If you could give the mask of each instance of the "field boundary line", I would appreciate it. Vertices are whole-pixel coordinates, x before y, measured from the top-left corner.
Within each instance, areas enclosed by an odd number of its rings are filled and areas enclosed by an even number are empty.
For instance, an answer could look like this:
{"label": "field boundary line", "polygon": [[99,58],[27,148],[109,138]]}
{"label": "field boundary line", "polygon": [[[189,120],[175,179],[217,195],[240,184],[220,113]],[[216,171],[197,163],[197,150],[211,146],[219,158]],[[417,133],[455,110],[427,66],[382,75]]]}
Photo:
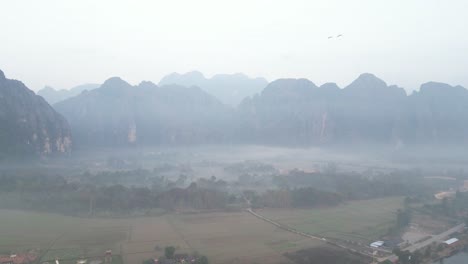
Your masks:
{"label": "field boundary line", "polygon": [[66,233],[62,233],[52,240],[50,244],[41,256],[39,257],[38,258],[36,262],[38,264],[42,262],[42,257],[43,259],[50,250],[51,252],[51,250],[58,240],[64,236],[65,234]]}
{"label": "field boundary line", "polygon": [[283,224],[277,222],[273,220],[263,216],[255,212],[250,208],[246,209],[246,211],[252,215],[279,228],[292,233],[305,237],[310,238],[324,242],[327,244],[341,248],[357,254],[359,254],[368,257],[374,257],[366,253],[341,245],[337,243],[332,242],[325,238],[321,238],[307,233],[302,232]]}

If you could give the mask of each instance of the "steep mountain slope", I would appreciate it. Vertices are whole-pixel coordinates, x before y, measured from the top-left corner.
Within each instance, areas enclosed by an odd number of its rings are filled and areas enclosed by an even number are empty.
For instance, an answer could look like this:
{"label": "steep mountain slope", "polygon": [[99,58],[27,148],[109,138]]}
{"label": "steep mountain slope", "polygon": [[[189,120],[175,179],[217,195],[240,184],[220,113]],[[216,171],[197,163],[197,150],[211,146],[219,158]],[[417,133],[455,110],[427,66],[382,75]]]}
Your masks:
{"label": "steep mountain slope", "polygon": [[436,144],[464,144],[468,143],[468,90],[460,86],[451,86],[447,84],[434,82],[430,82],[422,85],[419,92],[415,92],[408,97],[408,101],[405,109],[407,114],[404,118],[405,136],[406,141],[416,144],[425,144],[429,143]]}
{"label": "steep mountain slope", "polygon": [[57,90],[49,86],[47,86],[37,92],[37,94],[41,96],[51,105],[61,101],[75,96],[80,94],[81,93],[86,90],[90,91],[100,86],[99,84],[84,84],[72,88],[68,90],[65,89]]}
{"label": "steep mountain slope", "polygon": [[[358,144],[389,144],[397,146],[408,144],[468,144],[468,90],[462,87],[438,83],[423,84],[420,91],[407,96],[403,88],[388,84],[371,74],[363,74],[342,90],[335,83],[327,83],[319,87],[307,79],[280,79],[271,83],[259,94],[245,98],[235,111],[194,85],[189,88],[176,85],[157,86],[149,81],[133,86],[118,78],[111,78],[100,87],[58,103],[53,106],[67,118],[72,128],[76,146],[118,146],[168,144],[247,143],[298,146]],[[201,74],[193,73],[187,78],[191,81],[205,79]]]}
{"label": "steep mountain slope", "polygon": [[0,71],[0,157],[35,155],[45,155],[57,153],[65,153],[70,152],[72,143],[70,129],[65,119],[59,114],[41,97],[36,95],[21,82],[16,80],[6,79],[2,71]]}
{"label": "steep mountain slope", "polygon": [[108,79],[100,88],[83,93],[77,96],[58,103],[54,107],[67,118],[72,128],[77,144],[95,146],[122,146],[140,144],[184,144],[217,142],[227,137],[226,132],[230,122],[231,111],[216,99],[196,87],[189,88],[173,85],[159,87],[150,82],[143,82],[137,86],[133,86],[117,77]]}
{"label": "steep mountain slope", "polygon": [[403,108],[407,97],[404,89],[396,86],[389,86],[383,81],[371,74],[362,74],[354,81],[342,90],[340,97],[334,103],[334,109],[332,116],[337,125],[334,132],[336,140],[346,142],[353,142],[368,141],[377,143],[382,142],[398,142],[400,139],[399,130],[399,123],[404,113]]}
{"label": "steep mountain slope", "polygon": [[454,87],[439,83],[429,83],[422,85],[420,92],[407,96],[403,89],[393,85],[389,86],[383,81],[371,74],[363,74],[342,90],[332,83],[325,84],[320,87],[305,79],[281,79],[270,83],[260,95],[245,99],[238,110],[239,133],[245,140],[270,144],[304,145],[325,144],[375,143],[392,144],[435,143],[466,143],[468,139],[468,90],[459,86]]}
{"label": "steep mountain slope", "polygon": [[250,78],[242,73],[232,74],[221,74],[215,75],[211,78],[205,78],[202,73],[196,71],[183,74],[173,73],[162,78],[158,85],[176,84],[188,87],[197,86],[203,90],[217,98],[225,104],[232,106],[237,106],[244,98],[260,92],[269,83],[263,78]]}

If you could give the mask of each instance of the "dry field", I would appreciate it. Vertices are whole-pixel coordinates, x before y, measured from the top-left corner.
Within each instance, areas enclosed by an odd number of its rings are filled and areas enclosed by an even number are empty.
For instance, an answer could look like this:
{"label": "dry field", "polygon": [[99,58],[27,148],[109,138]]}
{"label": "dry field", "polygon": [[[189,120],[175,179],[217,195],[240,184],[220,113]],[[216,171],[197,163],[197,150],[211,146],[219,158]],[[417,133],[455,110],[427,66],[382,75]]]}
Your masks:
{"label": "dry field", "polygon": [[389,227],[396,221],[396,211],[403,206],[403,197],[388,198],[356,201],[352,201],[335,207],[315,209],[268,209],[257,212],[266,217],[296,229],[300,231],[319,236],[360,241],[366,243],[376,240],[387,232]]}
{"label": "dry field", "polygon": [[60,259],[69,259],[71,264],[75,258],[99,256],[107,249],[112,249],[115,255],[122,255],[124,263],[139,264],[145,259],[163,254],[163,248],[168,245],[176,246],[177,251],[190,253],[196,251],[209,257],[211,263],[291,263],[281,254],[305,248],[320,246],[321,242],[310,240],[277,228],[262,221],[244,212],[228,213],[176,214],[154,217],[127,219],[90,219],[70,217],[51,214],[0,210],[0,251],[4,252],[40,248],[44,254],[42,260],[50,260],[56,257]]}

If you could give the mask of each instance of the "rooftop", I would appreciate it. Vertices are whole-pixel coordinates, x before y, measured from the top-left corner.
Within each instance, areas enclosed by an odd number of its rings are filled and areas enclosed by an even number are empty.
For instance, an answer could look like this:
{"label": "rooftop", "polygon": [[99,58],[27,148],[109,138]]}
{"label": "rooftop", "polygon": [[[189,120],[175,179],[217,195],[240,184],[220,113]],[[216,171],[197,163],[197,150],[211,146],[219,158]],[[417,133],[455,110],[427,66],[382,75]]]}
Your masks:
{"label": "rooftop", "polygon": [[454,243],[460,241],[456,238],[452,238],[446,241],[444,241],[445,244],[450,245]]}

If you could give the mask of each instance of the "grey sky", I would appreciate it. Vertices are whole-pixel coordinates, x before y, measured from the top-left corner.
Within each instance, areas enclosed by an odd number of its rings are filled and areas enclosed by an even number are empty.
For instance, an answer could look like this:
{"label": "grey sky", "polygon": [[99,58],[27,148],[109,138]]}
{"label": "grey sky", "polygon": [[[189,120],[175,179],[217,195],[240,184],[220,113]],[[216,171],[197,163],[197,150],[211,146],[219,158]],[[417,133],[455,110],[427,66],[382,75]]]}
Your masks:
{"label": "grey sky", "polygon": [[[251,76],[262,76],[270,80],[283,77],[306,77],[318,84],[332,80],[343,87],[363,72],[371,72],[392,84],[398,84],[409,90],[417,89],[422,82],[432,80],[468,86],[468,36],[466,29],[468,25],[468,0],[290,0],[286,1],[264,0],[164,0],[126,0],[0,0],[0,67],[8,77],[22,80],[32,89],[37,90],[47,84],[57,88],[66,88],[87,82],[101,82],[111,76],[119,76],[134,84],[142,80],[158,81],[166,73],[199,70],[206,74],[243,72]],[[328,35],[344,34],[342,39],[329,39]]]}

